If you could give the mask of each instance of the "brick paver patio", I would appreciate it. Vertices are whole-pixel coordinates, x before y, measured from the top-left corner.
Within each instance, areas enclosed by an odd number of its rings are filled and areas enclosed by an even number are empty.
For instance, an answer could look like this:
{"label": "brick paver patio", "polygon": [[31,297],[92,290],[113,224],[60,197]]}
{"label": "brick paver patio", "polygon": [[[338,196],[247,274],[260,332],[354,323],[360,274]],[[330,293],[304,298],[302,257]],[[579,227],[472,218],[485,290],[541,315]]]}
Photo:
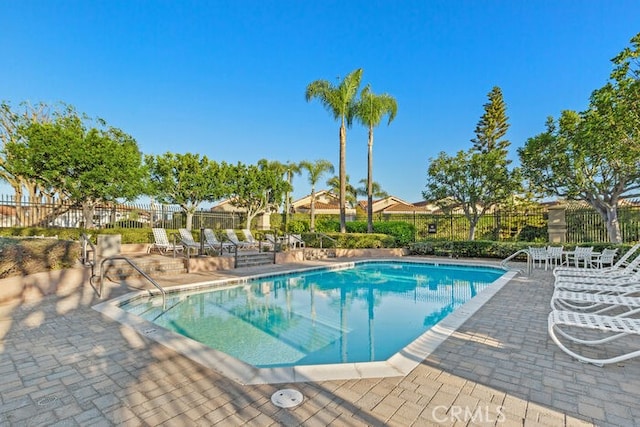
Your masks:
{"label": "brick paver patio", "polygon": [[[242,386],[146,338],[92,310],[91,306],[99,302],[90,286],[63,296],[49,296],[37,301],[0,305],[0,425],[123,425],[336,426],[517,425],[568,425],[629,426],[639,424],[640,417],[640,359],[602,367],[576,362],[560,351],[547,336],[546,324],[552,287],[551,273],[536,269],[531,277],[522,276],[512,280],[433,353],[406,377],[286,384]],[[271,395],[281,388],[294,388],[304,395],[303,404],[291,409],[282,409],[271,403]],[[113,287],[112,296],[127,291]]]}

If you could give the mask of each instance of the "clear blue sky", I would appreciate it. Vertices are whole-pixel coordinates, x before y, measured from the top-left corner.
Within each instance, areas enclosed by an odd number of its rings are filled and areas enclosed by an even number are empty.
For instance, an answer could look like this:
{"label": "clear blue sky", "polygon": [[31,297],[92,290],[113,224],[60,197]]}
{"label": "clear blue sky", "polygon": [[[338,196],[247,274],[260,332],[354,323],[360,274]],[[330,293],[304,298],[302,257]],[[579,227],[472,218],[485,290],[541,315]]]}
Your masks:
{"label": "clear blue sky", "polygon": [[[0,5],[0,98],[16,106],[22,101],[55,103],[63,101],[134,136],[144,154],[195,152],[219,161],[253,163],[262,158],[284,162],[326,159],[338,166],[338,124],[317,101],[305,102],[305,86],[318,78],[333,81],[357,68],[364,68],[363,83],[370,83],[374,93],[388,93],[398,100],[398,114],[394,122],[375,129],[374,178],[388,192],[412,203],[421,200],[429,160],[442,151],[452,154],[468,147],[492,86],[502,88],[510,124],[511,158],[526,139],[543,131],[547,115],[557,117],[563,109],[585,110],[590,93],[606,83],[611,67],[610,61],[640,29],[640,0],[435,1],[340,1],[238,0],[221,1],[63,0],[3,0]],[[353,185],[366,176],[366,131],[356,124],[347,133],[347,172]],[[295,197],[306,195],[310,189],[305,175],[294,179]]]}

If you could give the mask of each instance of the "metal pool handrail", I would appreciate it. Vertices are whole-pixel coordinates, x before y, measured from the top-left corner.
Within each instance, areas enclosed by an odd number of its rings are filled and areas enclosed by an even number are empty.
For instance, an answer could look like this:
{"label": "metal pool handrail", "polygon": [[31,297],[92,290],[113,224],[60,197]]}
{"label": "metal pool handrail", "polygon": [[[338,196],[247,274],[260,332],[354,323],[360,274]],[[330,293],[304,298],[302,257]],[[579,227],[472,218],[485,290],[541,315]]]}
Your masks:
{"label": "metal pool handrail", "polygon": [[[501,267],[505,269],[508,269],[507,265],[507,262],[513,259],[517,256],[521,254],[526,254],[527,256],[527,275],[530,275],[531,271],[531,260],[529,251],[526,249],[520,249],[505,259],[500,263]],[[522,272],[522,269],[516,269],[521,272]]]}
{"label": "metal pool handrail", "polygon": [[320,247],[321,248],[323,247],[322,244],[324,238],[326,238],[333,242],[336,245],[333,247],[337,248],[338,246],[337,240],[323,233],[317,232],[313,233],[318,237],[319,235]]}
{"label": "metal pool handrail", "polygon": [[161,292],[163,305],[163,311],[166,306],[166,293],[164,289],[153,279],[135,264],[133,261],[126,257],[122,256],[112,256],[102,260],[100,264],[100,282],[99,286],[98,295],[101,299],[102,295],[104,276],[105,271],[103,267],[106,261],[121,260],[126,261],[129,265],[152,284]]}
{"label": "metal pool handrail", "polygon": [[[89,265],[93,268],[96,263],[96,249],[95,245],[91,242],[89,236],[85,233],[81,233],[80,239],[82,246],[82,263],[85,265]],[[87,261],[87,245],[90,246],[92,253],[92,261]]]}

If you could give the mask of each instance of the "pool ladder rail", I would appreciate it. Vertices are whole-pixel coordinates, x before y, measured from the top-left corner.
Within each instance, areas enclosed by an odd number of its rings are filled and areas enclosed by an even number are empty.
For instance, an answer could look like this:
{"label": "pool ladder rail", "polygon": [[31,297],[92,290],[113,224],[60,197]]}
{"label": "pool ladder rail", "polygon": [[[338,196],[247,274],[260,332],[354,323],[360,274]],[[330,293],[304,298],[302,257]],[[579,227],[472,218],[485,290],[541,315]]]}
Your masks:
{"label": "pool ladder rail", "polygon": [[[97,293],[99,298],[102,298],[104,278],[106,271],[104,267],[105,263],[117,260],[125,261],[136,271],[160,291],[162,297],[163,311],[166,306],[166,292],[160,285],[129,258],[119,255],[112,256],[102,259],[100,263],[99,274],[95,275],[96,257],[96,249],[95,247],[87,235],[83,233],[81,236],[82,249],[81,260],[84,265],[91,267],[91,276],[89,280],[91,285],[94,286],[94,279],[99,277],[99,283],[97,287]],[[91,247],[92,259],[88,259],[88,251],[87,246]]]}
{"label": "pool ladder rail", "polygon": [[518,255],[526,254],[527,258],[526,274],[530,276],[532,268],[530,254],[527,249],[520,249],[508,257],[503,260],[500,264],[503,269],[508,270],[513,270],[517,271],[521,273],[525,273],[525,270],[518,268],[509,268],[507,265],[508,262],[514,260]]}

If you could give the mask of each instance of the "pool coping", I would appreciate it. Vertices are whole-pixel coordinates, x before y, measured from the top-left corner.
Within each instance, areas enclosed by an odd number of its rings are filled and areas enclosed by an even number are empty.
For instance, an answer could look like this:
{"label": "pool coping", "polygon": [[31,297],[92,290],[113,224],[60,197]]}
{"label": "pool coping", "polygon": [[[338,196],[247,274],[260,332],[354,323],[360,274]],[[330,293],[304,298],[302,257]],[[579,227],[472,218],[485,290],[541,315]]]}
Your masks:
{"label": "pool coping", "polygon": [[[211,348],[199,342],[164,328],[123,310],[119,306],[128,300],[159,294],[158,290],[132,292],[110,300],[94,305],[93,309],[146,337],[226,377],[244,385],[270,384],[405,376],[424,360],[507,283],[519,273],[507,270],[503,275],[419,337],[385,361],[313,365],[266,368],[257,368],[225,353]],[[368,262],[402,262],[441,265],[457,265],[467,267],[482,267],[501,268],[493,264],[478,262],[456,262],[377,258],[342,262],[327,266],[314,266],[275,272],[253,274],[239,278],[228,278],[182,285],[171,287],[168,291],[172,293],[184,290],[192,291],[211,287],[243,283],[256,279],[317,270],[332,270],[351,267],[356,264]]]}

